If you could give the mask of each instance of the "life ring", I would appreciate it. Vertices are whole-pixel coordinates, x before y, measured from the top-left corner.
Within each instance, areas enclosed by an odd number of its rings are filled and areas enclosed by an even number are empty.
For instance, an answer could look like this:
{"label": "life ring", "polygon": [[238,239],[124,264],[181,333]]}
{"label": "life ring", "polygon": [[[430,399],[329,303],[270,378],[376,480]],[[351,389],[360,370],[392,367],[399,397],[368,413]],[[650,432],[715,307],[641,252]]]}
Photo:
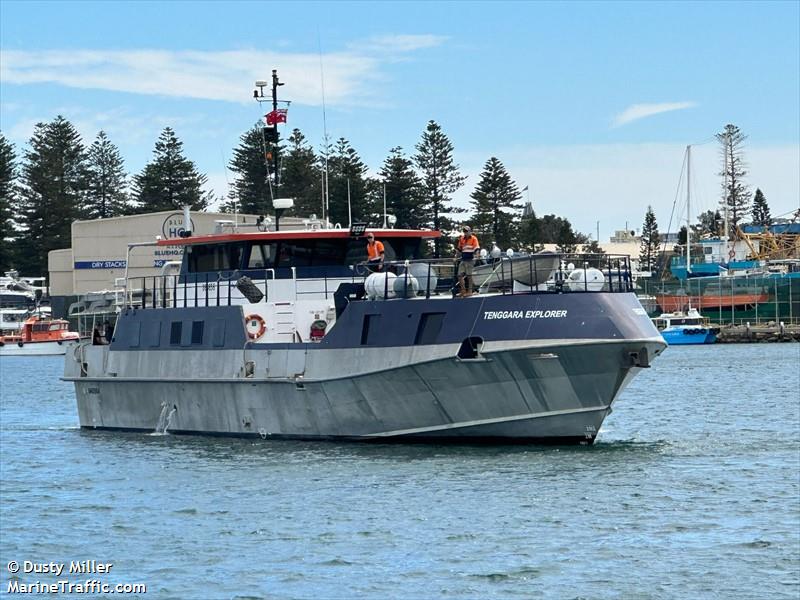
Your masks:
{"label": "life ring", "polygon": [[734,249],[731,249],[729,252],[728,257],[729,255],[729,260],[733,260],[734,259],[736,254]]}
{"label": "life ring", "polygon": [[21,349],[24,345],[25,344],[21,341],[20,340],[17,344]]}
{"label": "life ring", "polygon": [[253,340],[260,338],[266,332],[266,322],[260,315],[252,314],[245,317],[245,327],[248,337]]}

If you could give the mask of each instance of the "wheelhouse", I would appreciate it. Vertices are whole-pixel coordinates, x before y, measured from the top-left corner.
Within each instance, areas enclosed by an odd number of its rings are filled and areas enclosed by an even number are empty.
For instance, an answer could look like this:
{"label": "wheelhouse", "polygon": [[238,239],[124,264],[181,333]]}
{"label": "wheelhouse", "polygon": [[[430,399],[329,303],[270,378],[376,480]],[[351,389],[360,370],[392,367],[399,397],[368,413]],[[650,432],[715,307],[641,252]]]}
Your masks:
{"label": "wheelhouse", "polygon": [[[362,236],[352,236],[348,230],[325,230],[321,231],[287,231],[205,236],[174,240],[161,240],[159,245],[181,245],[185,247],[180,274],[180,283],[205,280],[211,272],[227,279],[240,274],[262,279],[267,271],[273,279],[329,277],[352,277],[355,266],[367,260],[366,239]],[[386,262],[422,259],[427,249],[426,241],[440,236],[439,232],[422,230],[371,230],[384,245]]]}

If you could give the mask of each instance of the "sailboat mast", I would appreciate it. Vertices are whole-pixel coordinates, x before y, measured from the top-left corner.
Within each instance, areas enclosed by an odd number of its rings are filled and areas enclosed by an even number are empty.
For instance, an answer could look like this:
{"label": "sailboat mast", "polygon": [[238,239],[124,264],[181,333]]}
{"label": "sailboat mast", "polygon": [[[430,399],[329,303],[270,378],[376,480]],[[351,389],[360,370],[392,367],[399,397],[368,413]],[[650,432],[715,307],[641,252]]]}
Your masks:
{"label": "sailboat mast", "polygon": [[686,200],[687,211],[686,226],[686,256],[687,278],[691,272],[691,216],[691,198],[690,194],[691,178],[691,145],[687,145],[686,149],[687,165],[687,177]]}
{"label": "sailboat mast", "polygon": [[723,210],[724,208],[724,222],[723,239],[727,242],[729,238],[729,227],[728,204],[728,197],[729,193],[728,184],[728,150],[729,142],[727,130],[724,137],[724,168],[723,173],[724,179]]}

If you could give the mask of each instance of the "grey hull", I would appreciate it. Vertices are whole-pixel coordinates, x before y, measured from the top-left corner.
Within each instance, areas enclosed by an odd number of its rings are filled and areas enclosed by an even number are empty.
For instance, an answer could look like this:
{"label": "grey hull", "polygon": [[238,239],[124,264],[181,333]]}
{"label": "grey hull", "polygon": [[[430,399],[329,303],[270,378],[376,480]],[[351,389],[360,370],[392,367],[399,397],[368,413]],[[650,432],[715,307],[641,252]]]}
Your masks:
{"label": "grey hull", "polygon": [[[478,359],[462,360],[450,356],[365,374],[319,380],[251,378],[154,378],[74,377],[80,423],[85,428],[150,431],[166,426],[170,432],[268,438],[335,439],[386,441],[421,441],[592,442],[620,391],[639,368],[629,358],[646,348],[652,357],[663,349],[663,343],[650,340],[602,341],[595,341],[521,347],[482,354]],[[190,358],[185,351],[182,359],[193,363],[194,373],[214,373],[211,363],[205,371],[198,362],[216,360],[212,354],[199,352]]]}

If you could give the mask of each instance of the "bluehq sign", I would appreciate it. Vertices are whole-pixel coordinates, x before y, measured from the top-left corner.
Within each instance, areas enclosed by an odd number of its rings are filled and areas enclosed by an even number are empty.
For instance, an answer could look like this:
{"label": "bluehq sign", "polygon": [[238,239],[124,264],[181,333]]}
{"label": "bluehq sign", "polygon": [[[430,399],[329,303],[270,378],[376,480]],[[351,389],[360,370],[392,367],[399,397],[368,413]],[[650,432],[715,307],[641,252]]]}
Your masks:
{"label": "bluehq sign", "polygon": [[[184,230],[184,216],[182,212],[180,213],[173,213],[166,218],[162,226],[163,239],[175,238],[179,238]],[[190,220],[192,231],[195,231],[195,225],[191,217]]]}
{"label": "bluehq sign", "polygon": [[[162,233],[163,239],[180,238],[182,233],[185,231],[184,224],[184,216],[182,212],[177,212],[167,216],[162,225]],[[153,267],[159,268],[163,266],[165,262],[179,260],[184,252],[181,246],[162,246],[154,251],[154,256]],[[191,218],[190,220],[192,231],[196,230],[194,222]]]}
{"label": "bluehq sign", "polygon": [[126,260],[101,260],[97,261],[74,261],[74,269],[124,269],[126,266]]}

